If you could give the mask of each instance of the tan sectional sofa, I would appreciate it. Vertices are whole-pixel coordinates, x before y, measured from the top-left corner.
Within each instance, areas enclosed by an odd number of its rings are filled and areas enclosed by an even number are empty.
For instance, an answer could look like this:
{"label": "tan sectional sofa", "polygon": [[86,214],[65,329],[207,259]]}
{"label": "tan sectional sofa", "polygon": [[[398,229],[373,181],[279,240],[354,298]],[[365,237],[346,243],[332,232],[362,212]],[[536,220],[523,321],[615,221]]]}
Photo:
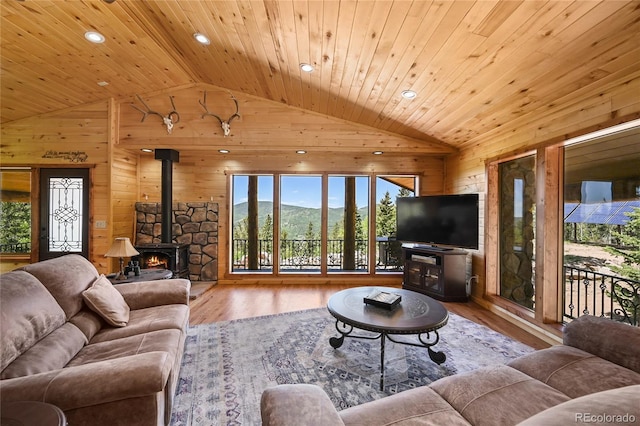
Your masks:
{"label": "tan sectional sofa", "polygon": [[35,263],[0,276],[0,380],[0,398],[3,402],[27,400],[48,402],[64,410],[69,425],[169,425],[173,398],[175,393],[189,318],[189,280],[175,279],[124,284],[112,286],[89,261],[78,255],[66,255],[59,258]]}
{"label": "tan sectional sofa", "polygon": [[326,394],[318,386],[299,384],[274,386],[262,394],[261,409],[263,426],[319,426],[342,425],[353,426],[406,425],[488,425],[564,426],[571,424],[640,424],[640,328],[586,315],[565,326],[563,344],[528,354],[502,366],[485,368],[444,378],[425,386],[340,411],[336,410]]}

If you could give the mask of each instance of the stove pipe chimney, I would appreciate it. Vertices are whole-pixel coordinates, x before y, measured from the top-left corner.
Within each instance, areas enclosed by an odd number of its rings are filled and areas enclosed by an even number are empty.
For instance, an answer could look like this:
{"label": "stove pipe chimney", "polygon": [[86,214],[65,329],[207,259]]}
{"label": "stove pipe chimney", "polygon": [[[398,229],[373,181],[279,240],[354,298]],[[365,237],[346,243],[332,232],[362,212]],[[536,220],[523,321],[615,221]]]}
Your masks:
{"label": "stove pipe chimney", "polygon": [[171,149],[155,149],[155,159],[162,161],[161,190],[161,213],[162,217],[161,228],[161,243],[172,243],[172,172],[173,162],[179,162],[179,152]]}

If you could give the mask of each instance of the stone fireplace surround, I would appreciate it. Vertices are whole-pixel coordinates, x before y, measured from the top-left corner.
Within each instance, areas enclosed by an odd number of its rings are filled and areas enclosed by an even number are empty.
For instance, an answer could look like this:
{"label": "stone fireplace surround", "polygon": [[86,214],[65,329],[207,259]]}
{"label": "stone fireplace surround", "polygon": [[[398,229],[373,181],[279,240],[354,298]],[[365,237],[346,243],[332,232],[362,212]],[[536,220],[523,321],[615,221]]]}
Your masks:
{"label": "stone fireplace surround", "polygon": [[[172,228],[173,242],[180,244],[189,244],[189,280],[194,281],[217,281],[218,253],[218,203],[202,202],[180,202],[172,204]],[[135,203],[136,219],[136,245],[161,243],[162,219],[161,203],[140,203]]]}

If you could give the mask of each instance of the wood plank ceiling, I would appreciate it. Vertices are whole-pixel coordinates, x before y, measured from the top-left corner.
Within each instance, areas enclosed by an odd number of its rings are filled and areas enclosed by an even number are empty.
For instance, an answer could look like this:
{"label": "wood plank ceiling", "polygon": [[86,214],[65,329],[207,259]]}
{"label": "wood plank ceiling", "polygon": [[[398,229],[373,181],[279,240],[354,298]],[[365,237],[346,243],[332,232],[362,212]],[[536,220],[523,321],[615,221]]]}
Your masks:
{"label": "wood plank ceiling", "polygon": [[[1,1],[1,123],[110,98],[129,101],[135,93],[149,95],[200,83],[210,84],[422,140],[437,139],[458,148],[515,118],[543,115],[567,105],[576,105],[599,88],[622,84],[640,76],[640,0],[631,1],[404,1],[295,1],[259,0],[195,1],[106,1],[6,0]],[[87,30],[97,30],[107,37],[103,44],[91,44],[82,37]],[[192,36],[198,31],[211,38],[211,45],[199,45]],[[414,100],[403,99],[399,94],[408,88],[418,93]],[[311,74],[300,71],[300,63],[310,63],[316,68]]]}

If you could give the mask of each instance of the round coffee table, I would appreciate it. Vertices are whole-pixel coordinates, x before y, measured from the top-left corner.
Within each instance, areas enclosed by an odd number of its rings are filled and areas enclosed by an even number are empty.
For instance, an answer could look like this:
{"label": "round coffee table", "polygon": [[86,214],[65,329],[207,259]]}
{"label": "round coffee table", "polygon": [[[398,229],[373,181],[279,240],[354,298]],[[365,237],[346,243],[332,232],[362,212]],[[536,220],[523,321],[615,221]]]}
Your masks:
{"label": "round coffee table", "polygon": [[[332,316],[336,318],[336,329],[341,337],[330,337],[330,344],[335,349],[341,347],[346,337],[373,340],[381,339],[381,353],[380,390],[384,385],[384,364],[385,340],[388,339],[395,343],[427,348],[430,359],[439,365],[446,360],[446,355],[441,352],[436,352],[431,348],[439,342],[438,330],[448,322],[448,311],[441,303],[423,294],[409,290],[383,287],[357,287],[338,292],[330,297],[327,307]],[[376,290],[401,295],[401,301],[395,308],[389,309],[365,303],[363,299]],[[396,340],[391,335],[411,334],[418,335],[418,340],[421,344]],[[379,335],[369,336],[353,334],[354,328],[373,332]]]}

